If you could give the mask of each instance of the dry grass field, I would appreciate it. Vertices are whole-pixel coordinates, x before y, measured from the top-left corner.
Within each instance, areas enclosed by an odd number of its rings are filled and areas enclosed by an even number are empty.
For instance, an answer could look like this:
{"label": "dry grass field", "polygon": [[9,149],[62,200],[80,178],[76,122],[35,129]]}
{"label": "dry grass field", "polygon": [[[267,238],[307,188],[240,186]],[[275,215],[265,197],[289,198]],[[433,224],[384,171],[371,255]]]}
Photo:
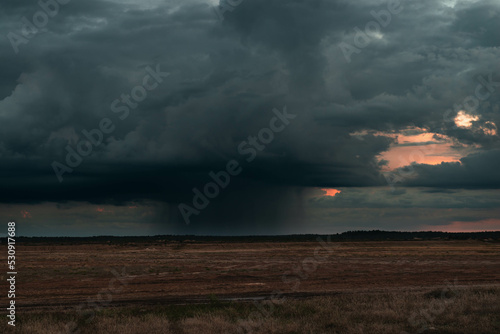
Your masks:
{"label": "dry grass field", "polygon": [[[165,240],[143,243],[49,244],[39,243],[17,245],[18,268],[16,302],[17,311],[16,332],[23,333],[320,333],[490,333],[500,333],[500,243],[477,241],[441,241],[327,242],[326,237],[320,242],[172,242]],[[5,319],[0,325],[0,332],[13,332]],[[6,278],[2,277],[1,290],[7,291]]]}

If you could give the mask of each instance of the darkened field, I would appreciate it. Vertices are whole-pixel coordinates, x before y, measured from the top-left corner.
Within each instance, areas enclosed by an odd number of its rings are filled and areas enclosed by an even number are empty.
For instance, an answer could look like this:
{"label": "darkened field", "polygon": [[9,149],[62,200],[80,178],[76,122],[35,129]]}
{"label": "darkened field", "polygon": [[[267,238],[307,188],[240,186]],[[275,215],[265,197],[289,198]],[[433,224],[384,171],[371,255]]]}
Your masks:
{"label": "darkened field", "polygon": [[[37,332],[36,327],[62,330],[64,324],[75,322],[80,330],[127,333],[120,325],[138,317],[134,323],[151,323],[146,317],[153,317],[156,324],[165,330],[150,328],[149,332],[196,333],[193,323],[220,322],[210,332],[256,331],[260,333],[398,333],[402,330],[417,332],[423,325],[415,320],[408,320],[416,312],[424,311],[431,300],[449,300],[451,293],[454,300],[438,316],[423,318],[430,327],[456,317],[455,325],[460,323],[460,313],[468,308],[482,319],[483,333],[493,333],[500,329],[500,294],[500,243],[479,241],[426,241],[328,242],[325,236],[321,242],[173,242],[158,240],[153,242],[113,244],[51,245],[40,243],[18,245],[17,252],[18,269],[16,298],[18,331]],[[332,304],[342,322],[310,321],[323,312],[332,312]],[[252,329],[243,329],[235,324],[246,319],[252,323],[267,323]],[[477,333],[463,324],[459,327],[453,327],[449,333]],[[249,320],[249,314],[256,311],[262,315],[269,313],[269,304],[273,310],[269,316],[259,320]],[[388,312],[383,322],[368,320],[377,317],[378,312]],[[139,327],[126,326],[131,334],[143,332]],[[299,326],[297,320],[309,314],[308,320]],[[356,325],[348,321],[351,316],[359,320]],[[6,291],[5,277],[2,277],[2,291]],[[481,314],[489,316],[483,320]]]}

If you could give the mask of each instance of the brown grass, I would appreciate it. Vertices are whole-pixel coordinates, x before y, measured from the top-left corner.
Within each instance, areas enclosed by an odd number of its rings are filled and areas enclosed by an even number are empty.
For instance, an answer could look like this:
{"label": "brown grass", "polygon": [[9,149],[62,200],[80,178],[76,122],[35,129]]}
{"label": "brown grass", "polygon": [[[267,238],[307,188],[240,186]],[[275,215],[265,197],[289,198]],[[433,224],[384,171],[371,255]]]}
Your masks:
{"label": "brown grass", "polygon": [[[304,272],[303,261],[314,256],[315,249],[319,246],[319,242],[261,243],[174,243],[168,242],[127,245],[94,244],[90,245],[47,244],[19,245],[17,251],[19,260],[17,281],[20,289],[16,302],[24,311],[58,307],[62,305],[76,305],[94,298],[108,288],[114,276],[111,272],[126,273],[128,285],[114,284],[120,291],[112,294],[112,302],[130,303],[134,301],[139,304],[152,300],[177,302],[215,294],[219,296],[244,296],[267,295],[276,290],[288,293],[317,293],[349,291],[356,289],[376,290],[386,288],[433,287],[455,278],[463,285],[475,285],[498,284],[500,280],[500,244],[475,241],[392,241],[388,242],[351,242],[335,243],[331,256],[323,262],[317,263],[317,268],[310,272]],[[0,290],[7,291],[5,272],[0,274]],[[290,282],[300,276],[300,284],[284,283],[283,276],[287,272]],[[6,251],[0,254],[0,262],[6,261]]]}
{"label": "brown grass", "polygon": [[[60,312],[49,314],[29,314],[22,316],[16,332],[37,334],[56,333],[63,333],[64,325],[71,321],[80,321],[81,334],[100,333],[131,334],[136,333],[172,333],[187,334],[210,333],[255,333],[261,334],[296,333],[389,334],[399,334],[403,331],[410,333],[432,333],[451,334],[500,333],[500,288],[445,288],[431,291],[371,293],[354,293],[332,296],[318,297],[302,300],[289,300],[279,304],[263,301],[258,304],[264,312],[259,312],[257,307],[251,303],[222,303],[216,302],[206,305],[150,306],[145,308],[127,307],[109,309],[99,312],[91,322],[85,323],[71,312]],[[10,332],[3,323],[0,327],[0,332]]]}
{"label": "brown grass", "polygon": [[[308,270],[304,261],[314,256],[318,242],[192,243],[173,243],[168,241],[131,244],[78,244],[37,244],[19,245],[16,250],[19,259],[16,286],[16,333],[66,333],[65,328],[75,323],[81,333],[168,333],[178,334],[201,333],[402,333],[500,333],[500,243],[464,240],[457,241],[346,242],[335,244],[331,255]],[[289,298],[282,304],[258,303],[264,315],[250,302],[228,302],[233,297],[270,296],[274,291],[281,291]],[[96,312],[90,319],[78,313],[74,309],[79,305]],[[0,333],[14,332],[3,315]],[[7,291],[5,272],[0,274],[0,291]],[[443,289],[447,280],[455,282],[451,289]],[[5,251],[0,254],[0,262],[6,262]],[[116,273],[125,280],[123,284],[115,279]]]}

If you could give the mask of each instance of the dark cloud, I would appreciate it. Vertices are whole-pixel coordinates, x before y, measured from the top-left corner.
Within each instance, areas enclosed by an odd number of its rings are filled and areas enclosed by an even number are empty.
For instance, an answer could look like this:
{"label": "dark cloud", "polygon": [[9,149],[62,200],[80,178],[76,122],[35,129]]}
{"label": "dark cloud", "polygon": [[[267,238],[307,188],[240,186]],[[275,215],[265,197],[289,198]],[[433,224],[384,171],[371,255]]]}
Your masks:
{"label": "dark cloud", "polygon": [[[257,230],[274,220],[280,229],[293,217],[301,217],[306,187],[369,187],[385,185],[380,157],[396,140],[382,133],[398,133],[416,127],[453,138],[457,146],[477,147],[481,151],[462,159],[462,164],[416,165],[417,178],[405,180],[406,185],[445,188],[498,188],[498,136],[485,133],[482,129],[492,123],[500,125],[498,87],[470,113],[480,117],[471,129],[457,128],[452,120],[458,111],[445,112],[475,93],[479,76],[500,81],[498,28],[500,7],[497,1],[402,1],[402,12],[392,15],[390,23],[348,62],[339,47],[342,42],[353,44],[357,26],[364,31],[366,23],[375,20],[370,11],[387,10],[387,1],[301,1],[245,0],[233,11],[225,13],[221,22],[214,13],[210,0],[125,2],[91,0],[83,3],[73,1],[59,6],[58,13],[14,53],[8,33],[21,34],[23,16],[31,20],[40,7],[33,1],[9,1],[1,4],[0,107],[0,203],[82,202],[124,205],[131,201],[156,201],[165,203],[164,220],[179,220],[176,204],[192,201],[193,189],[210,181],[208,172],[222,170],[229,160],[237,159],[244,170],[193,225],[203,222],[228,230],[234,221],[240,221],[241,232],[254,224]],[[67,144],[74,148],[84,138],[82,131],[96,129],[103,118],[109,118],[115,127],[82,163],[60,183],[51,165],[55,161],[65,164]],[[273,108],[284,109],[297,116],[250,164],[238,151],[239,144],[269,125]],[[157,67],[170,74],[121,120],[110,105],[142,83],[144,76]]]}
{"label": "dark cloud", "polygon": [[335,196],[317,197],[310,198],[308,202],[314,207],[331,208],[425,208],[448,209],[470,208],[481,209],[491,209],[498,208],[500,204],[500,197],[495,189],[484,190],[484,189],[479,190],[424,188],[417,187],[413,188],[398,188],[394,191],[386,187],[380,187],[358,188],[351,187],[349,188],[340,188],[341,192]]}
{"label": "dark cloud", "polygon": [[406,184],[412,186],[436,187],[441,188],[481,188],[485,189],[490,188],[496,189],[500,188],[500,176],[497,171],[500,164],[500,150],[493,150],[474,154],[461,159],[460,163],[442,163],[438,165],[427,165],[417,164],[413,166],[415,173],[414,177],[408,179]]}

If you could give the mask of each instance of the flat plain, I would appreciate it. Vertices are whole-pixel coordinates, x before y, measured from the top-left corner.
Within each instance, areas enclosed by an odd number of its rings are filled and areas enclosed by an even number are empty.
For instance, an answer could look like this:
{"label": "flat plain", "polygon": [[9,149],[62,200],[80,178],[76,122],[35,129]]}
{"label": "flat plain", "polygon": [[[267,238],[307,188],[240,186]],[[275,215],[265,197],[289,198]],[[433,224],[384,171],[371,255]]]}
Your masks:
{"label": "flat plain", "polygon": [[[17,247],[17,291],[16,296],[17,332],[42,333],[98,332],[109,333],[203,333],[388,333],[415,332],[452,333],[500,333],[500,243],[484,240],[469,240],[333,242],[322,236],[321,241],[295,242],[212,242],[153,240],[147,242],[43,243],[23,243]],[[7,291],[6,278],[3,273],[1,291]],[[0,327],[1,331],[10,331],[4,320]],[[478,320],[483,327],[478,331]]]}

